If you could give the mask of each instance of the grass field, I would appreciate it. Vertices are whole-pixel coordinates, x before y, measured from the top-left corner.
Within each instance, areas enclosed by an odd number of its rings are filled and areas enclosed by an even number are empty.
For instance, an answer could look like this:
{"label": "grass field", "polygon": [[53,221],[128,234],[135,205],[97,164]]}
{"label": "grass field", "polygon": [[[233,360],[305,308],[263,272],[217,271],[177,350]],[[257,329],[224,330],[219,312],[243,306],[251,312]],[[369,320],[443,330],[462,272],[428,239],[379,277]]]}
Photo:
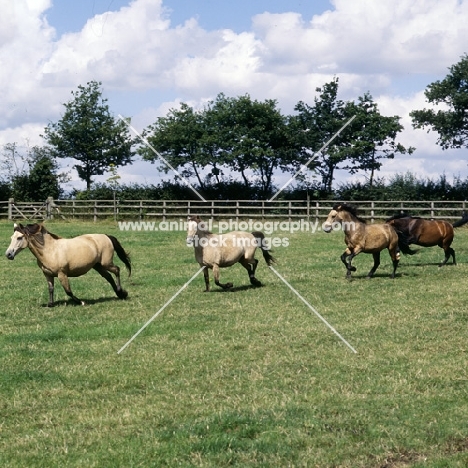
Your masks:
{"label": "grass field", "polygon": [[[0,467],[225,467],[466,467],[468,463],[468,332],[468,228],[458,228],[454,243],[459,265],[437,268],[444,254],[438,247],[423,249],[415,257],[403,257],[395,279],[390,280],[391,262],[385,251],[375,279],[365,279],[373,257],[362,254],[353,261],[358,269],[352,281],[345,280],[345,269],[339,259],[344,247],[342,232],[281,234],[289,239],[289,247],[276,248],[277,270],[359,353],[353,354],[260,259],[257,276],[265,285],[260,288],[249,288],[247,275],[240,265],[222,271],[222,281],[234,281],[234,290],[204,293],[203,275],[198,276],[120,355],[116,353],[138,330],[198,269],[192,250],[185,246],[185,232],[120,232],[114,224],[48,222],[49,230],[65,237],[96,231],[115,235],[132,254],[134,272],[130,279],[123,272],[123,284],[129,293],[128,301],[117,300],[108,284],[96,272],[71,280],[73,292],[88,303],[85,307],[71,304],[59,283],[56,288],[57,307],[47,309],[48,287],[29,250],[22,253],[12,262],[2,257],[0,327]],[[4,252],[12,232],[11,223],[0,223]]]}

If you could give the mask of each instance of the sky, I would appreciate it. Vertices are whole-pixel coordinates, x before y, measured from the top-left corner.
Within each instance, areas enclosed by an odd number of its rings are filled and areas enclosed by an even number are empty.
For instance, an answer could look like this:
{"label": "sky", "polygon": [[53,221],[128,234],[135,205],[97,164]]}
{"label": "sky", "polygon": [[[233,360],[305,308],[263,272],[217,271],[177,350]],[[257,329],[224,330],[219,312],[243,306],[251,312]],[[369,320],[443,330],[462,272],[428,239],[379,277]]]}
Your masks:
{"label": "sky", "polygon": [[[437,144],[437,133],[413,129],[409,112],[429,107],[423,92],[430,83],[443,79],[468,50],[468,0],[278,0],[239,0],[235,2],[220,0],[92,0],[0,0],[2,15],[0,19],[0,154],[5,144],[16,143],[20,151],[32,146],[45,144],[41,136],[48,123],[58,121],[77,87],[93,80],[102,82],[103,93],[113,114],[131,117],[132,124],[139,132],[184,102],[198,109],[222,92],[230,98],[247,94],[257,100],[275,99],[283,114],[294,114],[294,105],[301,101],[313,104],[317,88],[337,77],[339,81],[339,99],[354,100],[368,91],[383,115],[399,115],[404,128],[397,140],[405,146],[417,148],[411,156],[404,155],[385,162],[377,176],[387,179],[409,171],[421,178],[437,179],[443,174],[450,180],[468,177],[468,149],[442,150]],[[137,159],[132,165],[118,168],[122,183],[153,184],[173,178],[158,172],[158,166]],[[73,168],[72,160],[62,164],[72,179],[66,188],[85,188]],[[351,180],[345,170],[337,172],[337,183]],[[279,187],[290,176],[278,174],[275,182]],[[105,182],[110,173],[94,179]],[[366,174],[359,174],[352,179],[365,180]]]}

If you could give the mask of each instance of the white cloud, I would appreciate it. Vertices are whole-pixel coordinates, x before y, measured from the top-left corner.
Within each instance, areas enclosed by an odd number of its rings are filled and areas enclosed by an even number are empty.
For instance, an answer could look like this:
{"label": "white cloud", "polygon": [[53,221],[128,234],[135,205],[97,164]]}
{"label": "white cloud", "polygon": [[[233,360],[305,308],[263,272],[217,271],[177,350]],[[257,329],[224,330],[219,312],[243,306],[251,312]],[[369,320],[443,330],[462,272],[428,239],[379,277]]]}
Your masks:
{"label": "white cloud", "polygon": [[[0,144],[29,140],[36,142],[48,122],[59,118],[63,103],[71,98],[70,92],[90,80],[102,80],[104,91],[112,89],[114,106],[119,105],[118,94],[122,90],[121,108],[113,109],[116,114],[132,115],[135,124],[140,130],[183,100],[196,107],[222,92],[231,95],[249,94],[256,99],[277,99],[283,112],[290,113],[299,99],[311,103],[316,95],[315,88],[338,76],[340,80],[340,99],[355,99],[369,90],[384,115],[400,115],[405,129],[400,138],[404,145],[418,147],[413,158],[405,157],[405,164],[426,175],[437,170],[429,164],[437,162],[442,170],[453,171],[462,166],[466,150],[442,152],[435,142],[437,135],[413,130],[409,116],[411,110],[425,107],[423,88],[434,79],[442,79],[468,48],[468,0],[354,0],[332,0],[335,9],[316,15],[308,22],[298,13],[273,14],[263,13],[252,18],[252,30],[238,34],[222,28],[210,31],[203,30],[195,18],[173,27],[162,0],[134,0],[127,7],[90,18],[81,31],[57,37],[53,28],[45,19],[52,0],[17,0],[13,2],[3,1],[0,22]],[[132,103],[131,94],[152,90],[155,99],[138,106]],[[423,83],[417,90],[404,87],[415,77]],[[399,166],[397,159],[384,166],[390,171]]]}

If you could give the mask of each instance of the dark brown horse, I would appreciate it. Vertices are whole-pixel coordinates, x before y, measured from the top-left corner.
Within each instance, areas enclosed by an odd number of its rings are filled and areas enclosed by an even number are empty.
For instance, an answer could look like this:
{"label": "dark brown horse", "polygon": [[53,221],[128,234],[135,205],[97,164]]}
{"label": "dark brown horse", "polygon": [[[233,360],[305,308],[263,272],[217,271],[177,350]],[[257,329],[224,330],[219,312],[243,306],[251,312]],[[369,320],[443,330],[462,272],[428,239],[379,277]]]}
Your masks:
{"label": "dark brown horse", "polygon": [[[400,213],[386,220],[386,223],[392,226],[404,235],[408,244],[416,244],[424,247],[439,246],[444,250],[445,258],[438,266],[444,266],[452,255],[454,265],[456,265],[455,250],[451,247],[454,237],[454,228],[461,226],[468,223],[468,216],[464,215],[462,219],[452,224],[443,220],[429,220],[418,217],[413,217],[406,213]],[[409,249],[406,253],[413,254],[418,251]]]}
{"label": "dark brown horse", "polygon": [[344,203],[339,203],[334,205],[323,225],[323,230],[330,233],[334,226],[340,225],[345,234],[345,242],[347,247],[341,256],[341,260],[345,264],[347,271],[347,278],[350,279],[352,271],[356,271],[356,267],[352,266],[352,259],[360,253],[372,253],[374,260],[374,264],[367,276],[372,277],[380,264],[380,252],[387,248],[393,263],[393,270],[390,278],[394,278],[400,257],[399,240],[399,235],[393,227],[387,224],[372,224],[368,225],[365,220],[358,217],[356,208]]}

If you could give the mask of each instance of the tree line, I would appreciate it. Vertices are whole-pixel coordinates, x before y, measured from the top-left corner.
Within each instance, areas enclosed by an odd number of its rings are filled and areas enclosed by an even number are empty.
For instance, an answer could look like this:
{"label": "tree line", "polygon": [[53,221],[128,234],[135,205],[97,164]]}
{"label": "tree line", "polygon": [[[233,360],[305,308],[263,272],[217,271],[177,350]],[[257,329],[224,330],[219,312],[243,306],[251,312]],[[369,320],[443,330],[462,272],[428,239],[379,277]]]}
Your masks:
{"label": "tree line", "polygon": [[[268,198],[278,190],[273,181],[276,173],[298,174],[296,187],[281,194],[286,197],[305,193],[323,198],[334,197],[347,186],[350,200],[364,192],[375,198],[394,183],[380,179],[377,174],[385,159],[412,154],[416,149],[398,143],[398,135],[403,129],[399,116],[383,116],[369,92],[349,101],[338,100],[339,78],[335,78],[316,89],[317,95],[312,103],[298,102],[292,115],[283,115],[276,100],[256,101],[248,95],[228,97],[222,93],[198,110],[184,103],[144,129],[141,138],[132,134],[126,122],[113,116],[103,95],[102,82],[92,81],[72,92],[72,99],[65,104],[61,119],[46,126],[42,136],[46,145],[19,152],[16,143],[4,145],[2,157],[3,176],[0,182],[0,197],[12,196],[26,201],[62,196],[67,173],[59,173],[58,159],[71,157],[79,177],[87,185],[83,194],[73,190],[71,195],[86,197],[103,191],[102,184],[93,183],[93,177],[109,173],[108,185],[113,193],[126,190],[118,182],[117,168],[130,164],[138,157],[155,164],[155,170],[168,173],[170,169],[161,160],[160,155],[186,179],[208,198]],[[468,147],[468,54],[457,63],[450,68],[446,78],[428,85],[425,94],[427,101],[437,107],[411,111],[413,127],[438,132],[438,143],[443,149]],[[337,169],[345,169],[351,174],[366,174],[366,183],[333,186]],[[167,193],[185,192],[184,184],[176,177],[175,182],[160,184],[158,197],[165,197]],[[458,188],[465,183],[455,181]]]}

